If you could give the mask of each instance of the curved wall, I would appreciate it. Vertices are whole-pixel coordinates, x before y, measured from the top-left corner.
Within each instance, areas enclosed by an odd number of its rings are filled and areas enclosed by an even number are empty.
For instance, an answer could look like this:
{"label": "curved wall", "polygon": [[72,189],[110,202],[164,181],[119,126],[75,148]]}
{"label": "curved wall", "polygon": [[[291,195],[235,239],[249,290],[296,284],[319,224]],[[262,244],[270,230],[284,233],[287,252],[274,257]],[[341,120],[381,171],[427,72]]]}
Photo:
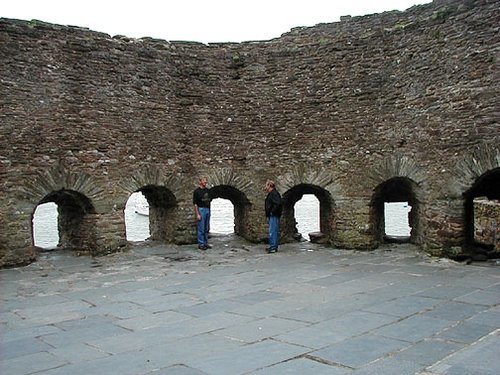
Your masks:
{"label": "curved wall", "polygon": [[[463,195],[483,175],[499,168],[499,10],[500,1],[437,1],[401,12],[389,12],[365,17],[345,18],[342,22],[295,29],[274,40],[233,44],[204,44],[114,37],[84,29],[0,18],[0,143],[1,207],[0,264],[7,265],[30,262],[36,255],[32,243],[31,217],[36,205],[52,196],[72,196],[72,206],[82,207],[75,248],[92,253],[115,251],[126,245],[122,210],[131,191],[167,191],[163,194],[150,193],[150,204],[158,208],[153,217],[156,239],[180,243],[191,243],[194,231],[191,193],[200,175],[208,175],[220,194],[231,196],[238,209],[237,233],[252,241],[262,241],[267,233],[262,211],[262,185],[268,177],[276,180],[282,194],[299,185],[305,192],[317,190],[322,201],[323,230],[332,246],[373,249],[381,242],[375,205],[377,188],[394,177],[410,180],[418,210],[412,241],[433,253],[447,255],[454,247],[464,245],[465,220]],[[293,216],[284,218],[285,239],[293,235]],[[91,206],[79,199],[80,194],[90,200]],[[480,161],[468,169],[475,156]]]}

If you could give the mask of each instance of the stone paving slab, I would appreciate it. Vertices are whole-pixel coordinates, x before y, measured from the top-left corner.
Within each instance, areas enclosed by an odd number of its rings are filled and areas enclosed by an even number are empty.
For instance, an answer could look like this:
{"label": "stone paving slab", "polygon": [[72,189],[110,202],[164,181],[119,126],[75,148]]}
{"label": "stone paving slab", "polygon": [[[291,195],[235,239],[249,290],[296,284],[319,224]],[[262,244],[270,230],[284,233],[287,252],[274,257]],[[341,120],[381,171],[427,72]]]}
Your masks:
{"label": "stone paving slab", "polygon": [[272,340],[265,340],[248,345],[239,348],[211,358],[205,359],[197,359],[189,363],[190,367],[198,369],[208,374],[219,374],[223,375],[230,374],[242,374],[247,373],[279,363],[306,353],[309,349],[302,347]]}
{"label": "stone paving slab", "polygon": [[346,375],[352,373],[349,369],[329,365],[312,360],[308,358],[303,357],[301,358],[293,359],[289,361],[283,362],[252,372],[252,374],[257,375],[293,374],[303,374],[326,375]]}
{"label": "stone paving slab", "polygon": [[420,342],[428,337],[432,337],[436,332],[440,332],[445,329],[451,326],[450,321],[435,318],[422,315],[415,315],[383,327],[372,330],[375,334],[386,337],[414,343]]}
{"label": "stone paving slab", "polygon": [[332,364],[339,365],[353,369],[359,368],[381,358],[387,357],[390,353],[395,353],[409,347],[410,343],[403,341],[370,334],[367,334],[349,338],[340,342],[310,353],[310,356]]}
{"label": "stone paving slab", "polygon": [[421,341],[400,352],[396,353],[393,358],[400,361],[410,362],[418,365],[425,366],[431,365],[453,353],[456,352],[465,347],[464,344],[439,339],[430,338]]}
{"label": "stone paving slab", "polygon": [[472,374],[493,375],[499,373],[500,334],[500,330],[496,330],[487,336],[468,347],[454,353],[438,363],[428,368],[426,375],[461,375]]}
{"label": "stone paving slab", "polygon": [[285,244],[276,255],[264,253],[264,245],[254,245],[232,236],[215,236],[212,249],[202,253],[193,246],[155,245],[136,246],[128,252],[101,257],[78,257],[59,251],[42,253],[38,261],[26,267],[0,270],[0,375],[118,374],[123,375],[167,374],[192,375],[223,374],[395,374],[446,375],[469,374],[499,374],[500,333],[500,268],[491,262],[468,265],[427,256],[411,245],[391,244],[371,252],[339,250],[308,243]]}

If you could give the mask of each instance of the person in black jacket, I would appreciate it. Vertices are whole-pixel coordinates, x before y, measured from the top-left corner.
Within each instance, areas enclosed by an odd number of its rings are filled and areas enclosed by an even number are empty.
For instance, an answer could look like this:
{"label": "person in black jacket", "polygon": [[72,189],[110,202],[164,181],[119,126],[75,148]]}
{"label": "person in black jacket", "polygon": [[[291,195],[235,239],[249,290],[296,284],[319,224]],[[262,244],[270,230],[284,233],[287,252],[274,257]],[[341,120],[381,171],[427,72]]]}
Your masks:
{"label": "person in black jacket", "polygon": [[273,253],[278,251],[279,242],[280,236],[280,219],[282,212],[282,199],[280,194],[276,189],[274,181],[268,180],[265,185],[265,189],[268,193],[265,200],[265,214],[268,219],[269,227],[269,247],[266,249],[268,253]]}
{"label": "person in black jacket", "polygon": [[208,180],[205,176],[199,179],[199,187],[193,191],[193,202],[195,211],[195,215],[197,222],[197,232],[198,248],[201,250],[205,250],[212,247],[208,243],[208,238],[210,218],[210,208],[211,198],[208,187]]}

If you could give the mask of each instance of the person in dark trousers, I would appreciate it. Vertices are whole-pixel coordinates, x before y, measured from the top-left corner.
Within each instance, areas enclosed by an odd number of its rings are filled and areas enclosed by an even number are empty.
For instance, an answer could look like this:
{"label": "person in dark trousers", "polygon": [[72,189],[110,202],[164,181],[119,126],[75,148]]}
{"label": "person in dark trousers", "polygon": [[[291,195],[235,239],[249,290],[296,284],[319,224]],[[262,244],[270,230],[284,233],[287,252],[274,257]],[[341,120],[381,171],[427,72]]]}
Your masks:
{"label": "person in dark trousers", "polygon": [[210,207],[211,199],[207,185],[208,185],[208,180],[205,176],[199,179],[199,187],[194,190],[193,195],[193,201],[197,223],[197,234],[198,248],[201,250],[206,250],[211,247],[208,243],[208,239],[210,216]]}
{"label": "person in dark trousers", "polygon": [[268,219],[269,227],[269,247],[266,249],[268,253],[274,253],[278,251],[279,242],[280,236],[280,219],[282,212],[282,200],[281,196],[278,191],[277,192],[274,181],[268,180],[265,185],[265,189],[268,193],[265,200],[265,214]]}

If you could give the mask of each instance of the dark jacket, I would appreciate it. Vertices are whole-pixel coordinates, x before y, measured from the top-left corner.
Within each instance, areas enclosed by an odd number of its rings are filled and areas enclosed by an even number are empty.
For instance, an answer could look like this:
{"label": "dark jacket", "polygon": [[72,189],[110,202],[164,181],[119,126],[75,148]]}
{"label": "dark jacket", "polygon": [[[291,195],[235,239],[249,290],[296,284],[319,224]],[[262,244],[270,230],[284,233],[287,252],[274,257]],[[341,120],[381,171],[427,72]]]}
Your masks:
{"label": "dark jacket", "polygon": [[282,213],[282,199],[279,193],[276,189],[274,189],[270,192],[269,192],[265,200],[265,211],[266,217],[275,216],[280,217]]}
{"label": "dark jacket", "polygon": [[211,198],[210,192],[208,188],[203,188],[199,187],[194,190],[193,195],[193,204],[198,205],[196,206],[201,207],[210,208]]}

